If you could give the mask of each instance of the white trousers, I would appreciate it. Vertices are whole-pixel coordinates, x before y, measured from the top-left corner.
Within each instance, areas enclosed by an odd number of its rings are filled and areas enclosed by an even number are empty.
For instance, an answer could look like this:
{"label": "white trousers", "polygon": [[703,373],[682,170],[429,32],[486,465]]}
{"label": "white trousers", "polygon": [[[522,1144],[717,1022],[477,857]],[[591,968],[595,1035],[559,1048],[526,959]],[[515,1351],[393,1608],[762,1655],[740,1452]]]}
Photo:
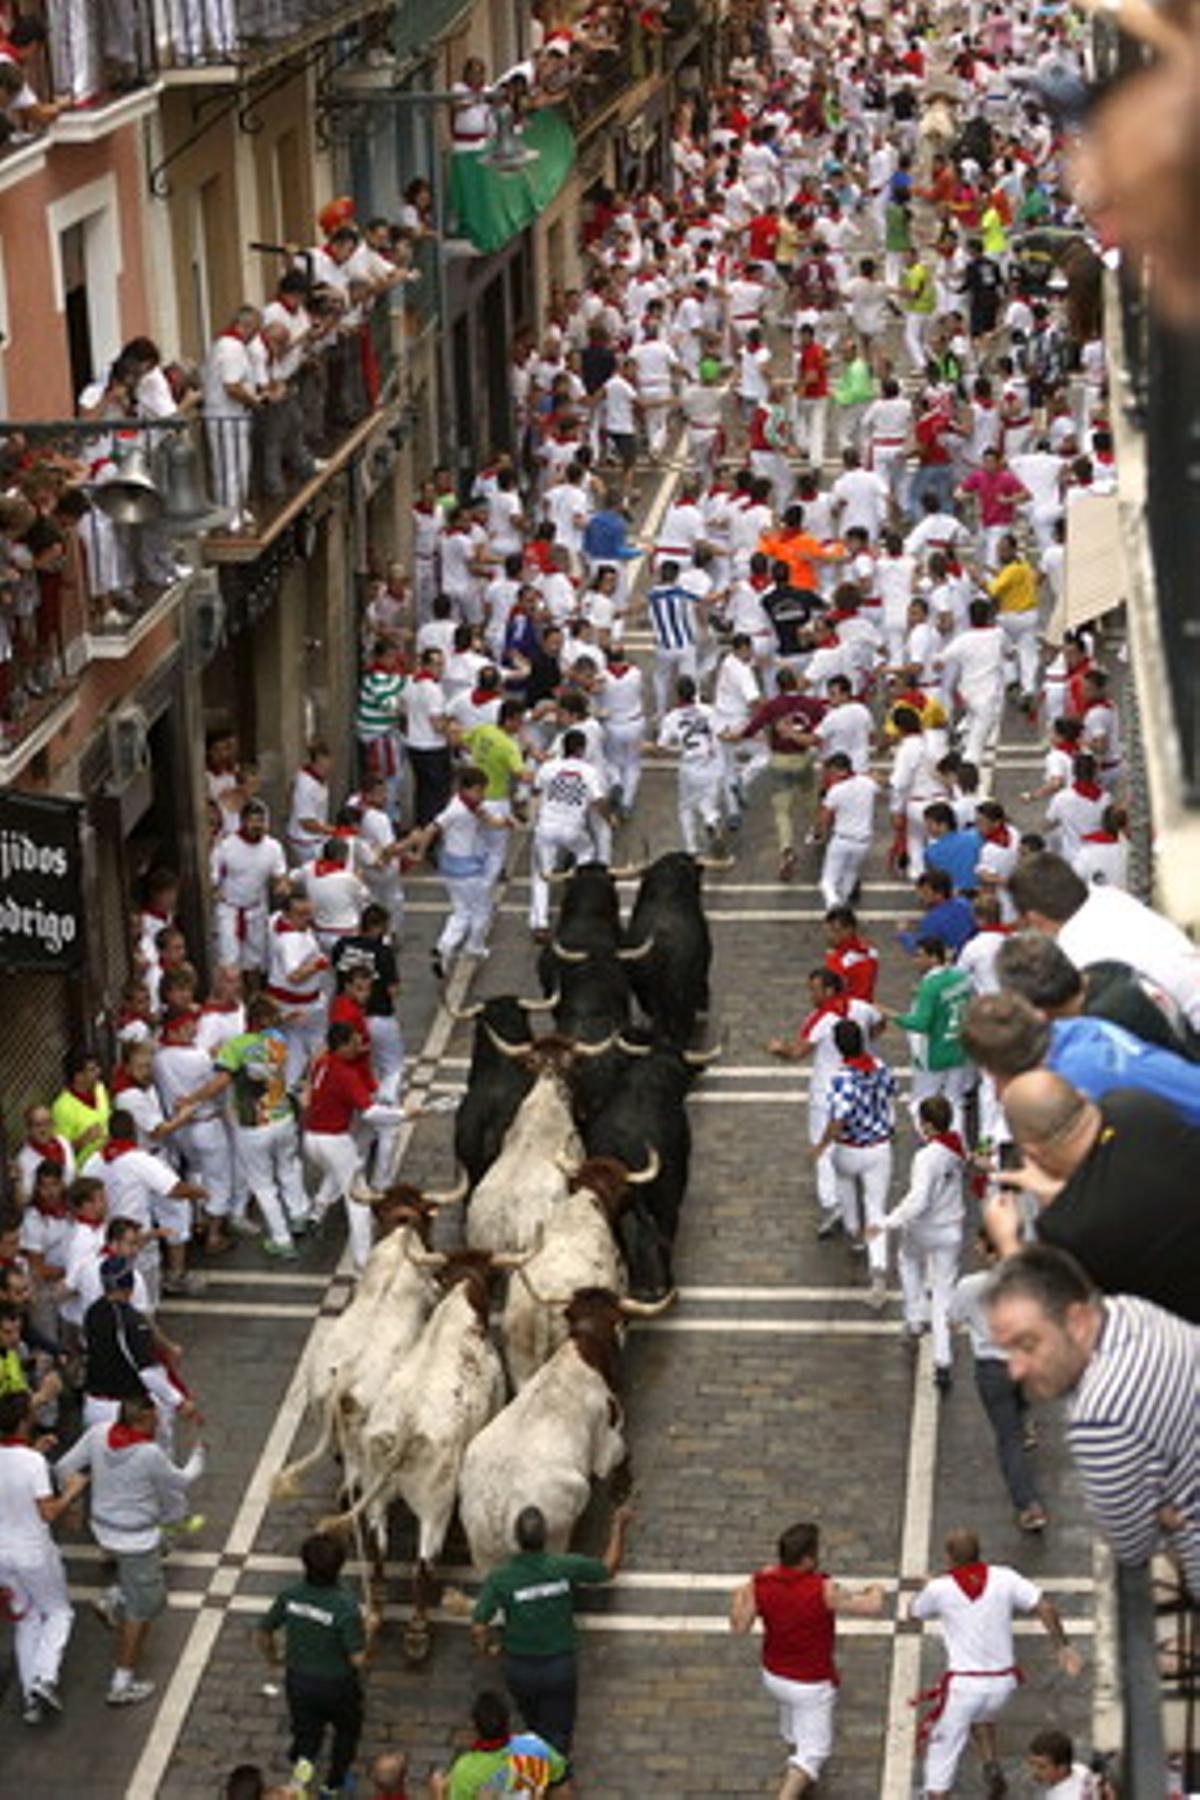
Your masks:
{"label": "white trousers", "polygon": [[267,963],[267,912],[265,904],[244,909],[218,899],[214,909],[217,958],[220,965],[245,970],[265,970]]}
{"label": "white trousers", "polygon": [[993,1721],[999,1715],[1018,1685],[1012,1676],[984,1677],[964,1676],[952,1679],[945,1707],[932,1729],[927,1743],[925,1763],[925,1789],[932,1794],[952,1791],[958,1765],[974,1725]]}
{"label": "white trousers", "polygon": [[369,1209],[348,1199],[349,1191],[361,1160],[359,1146],[350,1134],[320,1133],[306,1132],[304,1138],[304,1154],[318,1172],[320,1180],[313,1202],[313,1214],[319,1222],[330,1207],[345,1199],[352,1256],[357,1269],[364,1267],[373,1239],[373,1220]]}
{"label": "white trousers", "polygon": [[298,1129],[293,1119],[283,1118],[261,1126],[235,1128],[235,1141],[247,1189],[255,1194],[273,1244],[282,1245],[291,1242],[290,1226],[305,1221],[309,1211],[304,1186]]}
{"label": "white trousers", "polygon": [[1003,705],[1003,688],[998,681],[987,686],[961,690],[964,704],[963,729],[963,754],[965,759],[979,766],[985,752],[994,741],[998,733]]}
{"label": "white trousers", "polygon": [[952,1358],[948,1313],[950,1299],[957,1277],[962,1234],[954,1229],[933,1234],[922,1235],[902,1230],[898,1250],[898,1269],[903,1298],[904,1316],[909,1328],[916,1330],[928,1323],[931,1331],[934,1363],[938,1366],[950,1366]]}
{"label": "white trousers", "polygon": [[245,509],[248,496],[251,467],[251,429],[249,420],[223,416],[208,421],[208,437],[218,504],[239,514]]}
{"label": "white trousers", "polygon": [[794,421],[798,448],[806,454],[812,467],[819,470],[824,461],[827,429],[828,407],[829,403],[827,397],[799,398],[795,404]]}
{"label": "white trousers", "polygon": [[287,1045],[287,1061],[286,1076],[289,1089],[297,1086],[311,1058],[324,1048],[327,1013],[326,1003],[323,999],[304,1007],[287,1007],[281,1019],[280,1027]]}
{"label": "white trousers", "polygon": [[935,1094],[942,1094],[950,1103],[954,1111],[953,1128],[961,1132],[963,1125],[963,1110],[966,1095],[971,1082],[972,1069],[970,1063],[939,1071],[914,1068],[912,1078],[910,1109],[915,1125],[918,1120],[918,1110],[921,1100]]}
{"label": "white trousers", "polygon": [[[832,1150],[826,1149],[816,1162],[816,1189],[818,1204],[823,1214],[829,1215],[839,1212],[839,1199],[832,1159]],[[811,1145],[818,1144],[828,1123],[827,1097],[823,1094],[810,1093],[808,1116],[809,1141]]]}
{"label": "white trousers", "polygon": [[644,717],[633,720],[608,723],[604,728],[604,750],[606,762],[623,812],[633,812],[641,780],[641,746],[645,733]]}
{"label": "white trousers", "polygon": [[657,716],[660,721],[667,710],[674,704],[676,683],[681,676],[689,676],[697,680],[697,658],[695,645],[688,645],[678,649],[669,650],[660,648],[655,651],[653,675],[653,686]]}
{"label": "white trousers", "polygon": [[464,949],[468,955],[478,955],[486,949],[486,936],[492,915],[492,882],[486,871],[478,876],[442,876],[451,909],[438,939],[437,948],[442,957],[448,957]]}
{"label": "white trousers", "polygon": [[763,1687],[778,1706],[780,1735],[791,1746],[790,1763],[816,1781],[832,1751],[837,1695],[837,1689],[833,1682],[795,1682],[764,1669],[762,1673]]}
{"label": "white trousers", "polygon": [[197,1119],[179,1128],[173,1136],[173,1143],[187,1163],[189,1174],[208,1190],[203,1209],[212,1217],[224,1217],[230,1212],[234,1186],[232,1148],[225,1119]]}
{"label": "white trousers", "polygon": [[[838,1201],[847,1235],[858,1236],[864,1227],[881,1224],[885,1215],[892,1175],[893,1151],[891,1141],[862,1147],[835,1142],[830,1151]],[[885,1274],[887,1261],[886,1237],[878,1234],[867,1241],[869,1267],[873,1276]]]}
{"label": "white trousers", "polygon": [[722,816],[723,763],[715,759],[702,771],[694,771],[684,764],[679,769],[677,802],[679,823],[684,848],[690,853],[695,854],[707,848],[709,836],[719,828]]}
{"label": "white trousers", "polygon": [[914,882],[924,870],[926,836],[924,810],[929,801],[925,798],[907,803],[905,810],[906,820],[907,878]]}
{"label": "white trousers", "polygon": [[927,358],[927,343],[933,315],[927,312],[906,312],[903,332],[905,351],[913,368],[923,374]]}
{"label": "white trousers", "polygon": [[27,1697],[34,1683],[57,1683],[64,1652],[71,1633],[74,1615],[68,1593],[63,1562],[57,1547],[52,1546],[38,1562],[9,1562],[0,1549],[0,1585],[11,1590],[13,1611],[19,1615],[15,1627],[15,1653],[22,1690]]}
{"label": "white trousers", "polygon": [[826,843],[820,879],[820,883],[824,905],[828,908],[848,902],[858,881],[862,865],[870,849],[870,840],[853,838],[834,833]]}
{"label": "white trousers", "polygon": [[532,844],[529,924],[532,930],[543,930],[548,927],[549,917],[550,876],[558,870],[560,858],[573,857],[578,861],[587,859],[591,850],[591,841],[586,829],[572,833],[560,833],[540,827],[534,833]]}
{"label": "white trousers", "polygon": [[1036,689],[1039,651],[1039,612],[1035,608],[1022,613],[999,613],[999,622],[1008,639],[1009,646],[1016,660],[1021,695],[1033,695]]}

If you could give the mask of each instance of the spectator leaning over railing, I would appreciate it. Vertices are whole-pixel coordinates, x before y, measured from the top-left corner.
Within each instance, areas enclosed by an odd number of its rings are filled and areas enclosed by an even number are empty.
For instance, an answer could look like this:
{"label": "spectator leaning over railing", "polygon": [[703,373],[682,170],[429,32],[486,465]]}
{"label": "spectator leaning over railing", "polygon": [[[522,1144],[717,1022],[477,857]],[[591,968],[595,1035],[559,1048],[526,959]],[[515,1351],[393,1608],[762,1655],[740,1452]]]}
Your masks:
{"label": "spectator leaning over railing", "polygon": [[219,504],[232,512],[230,530],[237,531],[253,527],[254,520],[248,506],[250,486],[253,414],[262,402],[249,347],[260,328],[261,315],[257,308],[245,304],[237,309],[232,321],[211,347],[204,370],[204,405],[214,479]]}
{"label": "spectator leaning over railing", "polygon": [[1066,1398],[1068,1439],[1090,1513],[1120,1562],[1143,1565],[1163,1543],[1177,1555],[1193,1595],[1200,1594],[1200,1436],[1196,1421],[1196,1397],[1200,1381],[1200,1330],[1147,1301],[1124,1296],[1102,1297],[1073,1257],[1047,1246],[1028,1246],[1006,1260],[998,1270],[985,1300],[995,1343],[1008,1354],[1010,1372],[1034,1400]]}

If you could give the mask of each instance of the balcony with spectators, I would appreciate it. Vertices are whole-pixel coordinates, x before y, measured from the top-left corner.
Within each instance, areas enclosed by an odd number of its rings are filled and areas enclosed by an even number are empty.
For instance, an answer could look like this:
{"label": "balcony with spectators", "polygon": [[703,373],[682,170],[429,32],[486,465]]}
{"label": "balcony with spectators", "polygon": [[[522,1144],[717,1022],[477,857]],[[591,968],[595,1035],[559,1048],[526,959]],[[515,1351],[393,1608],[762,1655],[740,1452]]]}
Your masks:
{"label": "balcony with spectators", "polygon": [[304,52],[310,46],[333,36],[366,15],[382,10],[378,0],[153,0],[161,65],[168,80],[237,79],[249,67]]}
{"label": "balcony with spectators", "polygon": [[152,106],[157,90],[157,54],[153,0],[38,0],[33,6],[0,8],[0,155],[10,155],[28,145],[89,142],[135,119]]}

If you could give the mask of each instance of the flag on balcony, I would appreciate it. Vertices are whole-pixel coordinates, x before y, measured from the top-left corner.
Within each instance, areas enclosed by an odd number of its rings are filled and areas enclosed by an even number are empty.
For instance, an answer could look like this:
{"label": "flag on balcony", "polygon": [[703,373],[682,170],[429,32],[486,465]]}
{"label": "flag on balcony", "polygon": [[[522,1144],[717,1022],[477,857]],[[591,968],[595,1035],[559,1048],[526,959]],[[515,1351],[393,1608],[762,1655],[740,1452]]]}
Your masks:
{"label": "flag on balcony", "polygon": [[515,173],[502,173],[488,166],[480,153],[458,152],[451,157],[451,206],[457,229],[483,253],[495,252],[525,228],[549,205],[561,188],[576,158],[575,138],[568,123],[553,106],[533,111],[523,120],[523,146],[537,152],[537,158]]}

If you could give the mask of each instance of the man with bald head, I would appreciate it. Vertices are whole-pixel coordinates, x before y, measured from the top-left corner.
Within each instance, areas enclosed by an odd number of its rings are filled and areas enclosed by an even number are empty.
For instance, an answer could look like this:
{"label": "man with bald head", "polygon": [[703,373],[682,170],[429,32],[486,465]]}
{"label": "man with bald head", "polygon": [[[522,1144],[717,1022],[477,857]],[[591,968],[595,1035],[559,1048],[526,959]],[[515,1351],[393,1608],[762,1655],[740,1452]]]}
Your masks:
{"label": "man with bald head", "polygon": [[1021,1680],[1014,1656],[1013,1621],[1017,1613],[1034,1613],[1054,1643],[1060,1668],[1069,1676],[1078,1676],[1083,1662],[1068,1643],[1058,1611],[1037,1586],[1011,1567],[985,1563],[976,1533],[960,1527],[949,1532],[945,1541],[947,1573],[931,1579],[909,1604],[912,1618],[940,1622],[946,1657],[946,1671],[937,1687],[921,1698],[932,1702],[921,1726],[920,1741],[926,1745],[924,1792],[928,1800],[941,1800],[953,1791],[958,1764],[971,1737],[983,1759],[985,1790],[990,1798],[1008,1792],[997,1754],[995,1722]]}
{"label": "man with bald head", "polygon": [[1002,1102],[1013,1137],[1021,1152],[1024,1166],[1001,1177],[1002,1190],[985,1209],[987,1232],[1002,1256],[1020,1248],[1021,1222],[1015,1189],[1032,1193],[1038,1201],[1037,1235],[1041,1240],[1073,1254],[1102,1291],[1143,1297],[1194,1323],[1200,1322],[1200,1203],[1200,1129],[1188,1126],[1172,1107],[1144,1092],[1118,1088],[1095,1103],[1047,1068],[1016,1075],[1005,1087]]}

